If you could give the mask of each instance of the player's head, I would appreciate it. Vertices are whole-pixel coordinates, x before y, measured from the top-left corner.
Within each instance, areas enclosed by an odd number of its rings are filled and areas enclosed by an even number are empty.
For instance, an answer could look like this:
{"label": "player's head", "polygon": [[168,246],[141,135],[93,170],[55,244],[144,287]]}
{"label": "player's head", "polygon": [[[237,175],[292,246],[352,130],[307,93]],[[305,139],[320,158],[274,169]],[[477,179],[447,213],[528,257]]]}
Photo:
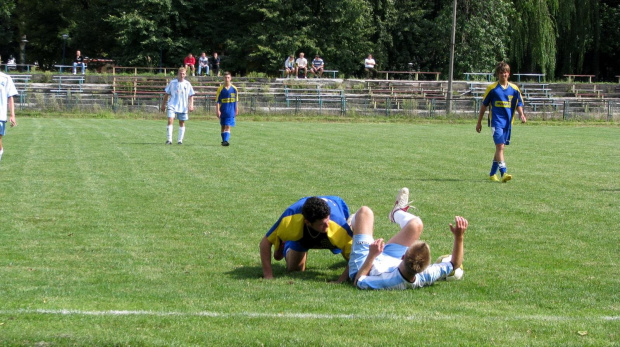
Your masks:
{"label": "player's head", "polygon": [[316,197],[309,197],[305,202],[302,207],[301,211],[304,218],[304,224],[312,228],[317,231],[326,232],[329,225],[331,211],[329,206],[325,200],[315,196]]}
{"label": "player's head", "polygon": [[180,79],[184,79],[186,76],[186,68],[182,67],[178,69],[178,72],[177,77]]}
{"label": "player's head", "polygon": [[300,58],[304,58],[304,54],[305,55],[302,51],[299,55]]}
{"label": "player's head", "polygon": [[410,270],[412,274],[416,274],[421,272],[427,268],[430,264],[431,260],[430,248],[426,242],[420,241],[416,241],[407,251],[403,256],[403,261],[405,265],[406,269]]}
{"label": "player's head", "polygon": [[497,64],[495,71],[495,75],[499,77],[501,74],[506,73],[510,73],[510,67],[506,62],[502,61]]}
{"label": "player's head", "polygon": [[290,55],[289,58],[289,60],[294,60],[294,55]]}

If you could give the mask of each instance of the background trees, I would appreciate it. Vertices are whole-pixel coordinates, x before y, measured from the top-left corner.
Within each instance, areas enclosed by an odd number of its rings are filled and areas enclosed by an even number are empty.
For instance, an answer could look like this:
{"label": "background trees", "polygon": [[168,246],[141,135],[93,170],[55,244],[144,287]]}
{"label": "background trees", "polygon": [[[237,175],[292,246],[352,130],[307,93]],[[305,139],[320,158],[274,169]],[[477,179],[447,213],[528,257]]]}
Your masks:
{"label": "background trees", "polygon": [[[138,0],[130,2],[121,0],[5,0],[0,5],[0,54],[5,62],[10,54],[19,57],[19,45],[22,35],[27,35],[27,63],[37,61],[45,67],[62,61],[63,34],[68,34],[66,59],[70,62],[76,49],[80,49],[86,56],[113,58],[120,65],[153,66],[178,66],[186,54],[219,51],[224,68],[240,73],[251,71],[277,73],[287,55],[305,52],[310,59],[316,54],[322,55],[329,69],[337,69],[348,76],[360,74],[363,58],[371,52],[378,61],[380,69],[399,70],[410,69],[448,72],[449,43],[453,0],[309,0],[302,2],[287,0],[238,0],[234,4],[211,0]],[[458,0],[455,74],[470,71],[490,71],[498,60],[508,60],[514,71],[546,73],[549,77],[560,77],[566,73],[586,73],[609,79],[620,73],[618,54],[620,50],[620,0]]]}

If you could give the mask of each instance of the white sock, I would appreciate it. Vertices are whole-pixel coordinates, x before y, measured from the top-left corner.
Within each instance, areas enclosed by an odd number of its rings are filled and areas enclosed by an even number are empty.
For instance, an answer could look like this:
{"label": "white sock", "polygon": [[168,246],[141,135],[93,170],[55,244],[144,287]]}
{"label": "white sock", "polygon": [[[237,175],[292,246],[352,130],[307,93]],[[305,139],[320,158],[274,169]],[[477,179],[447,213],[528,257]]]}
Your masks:
{"label": "white sock", "polygon": [[349,217],[349,222],[350,222],[349,224],[352,229],[355,224],[356,214],[354,214]]}
{"label": "white sock", "polygon": [[172,141],[172,137],[173,127],[172,125],[168,125],[167,128],[167,139],[168,141]]}
{"label": "white sock", "polygon": [[405,227],[411,220],[415,218],[419,218],[419,217],[407,212],[400,210],[399,210],[394,213],[394,221],[399,225],[401,229]]}
{"label": "white sock", "polygon": [[185,130],[185,126],[181,127],[179,127],[178,137],[178,141],[181,142],[183,141]]}
{"label": "white sock", "polygon": [[3,152],[3,149],[0,149],[0,160],[1,160]]}

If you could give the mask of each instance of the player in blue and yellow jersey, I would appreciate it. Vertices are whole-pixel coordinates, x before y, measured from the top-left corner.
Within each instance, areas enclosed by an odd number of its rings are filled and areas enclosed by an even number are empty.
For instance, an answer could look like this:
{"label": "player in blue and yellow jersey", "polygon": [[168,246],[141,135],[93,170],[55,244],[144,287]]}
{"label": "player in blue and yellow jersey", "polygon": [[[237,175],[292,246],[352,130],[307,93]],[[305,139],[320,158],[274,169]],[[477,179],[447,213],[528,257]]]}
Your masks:
{"label": "player in blue and yellow jersey", "polygon": [[216,95],[216,100],[217,104],[216,108],[217,112],[217,116],[220,121],[221,129],[222,146],[229,146],[230,132],[231,127],[235,126],[235,118],[238,113],[238,92],[236,87],[231,82],[232,77],[230,72],[224,72],[224,84],[218,88]]}
{"label": "player in blue and yellow jersey", "polygon": [[[264,278],[269,279],[273,278],[271,263],[271,247],[275,246],[274,259],[279,260],[285,258],[287,271],[305,271],[308,249],[329,249],[335,254],[341,254],[348,261],[352,244],[352,230],[347,222],[349,215],[348,207],[342,198],[335,196],[316,196],[302,198],[292,205],[288,207],[260,242],[260,254]],[[348,276],[348,265],[336,282],[340,283],[346,280]]]}
{"label": "player in blue and yellow jersey", "polygon": [[[504,147],[510,144],[511,128],[514,118],[515,112],[519,113],[522,124],[526,122],[526,118],[523,109],[523,98],[519,89],[515,84],[508,82],[510,71],[509,65],[504,62],[500,62],[496,68],[496,74],[498,77],[498,81],[488,86],[484,95],[476,127],[476,131],[480,133],[482,129],[482,119],[488,107],[490,108],[490,112],[488,123],[492,130],[494,142],[496,148],[490,173],[490,179],[493,181],[507,182],[512,179],[512,175],[506,173],[507,169],[504,158]],[[501,174],[501,178],[497,177],[498,168]]]}

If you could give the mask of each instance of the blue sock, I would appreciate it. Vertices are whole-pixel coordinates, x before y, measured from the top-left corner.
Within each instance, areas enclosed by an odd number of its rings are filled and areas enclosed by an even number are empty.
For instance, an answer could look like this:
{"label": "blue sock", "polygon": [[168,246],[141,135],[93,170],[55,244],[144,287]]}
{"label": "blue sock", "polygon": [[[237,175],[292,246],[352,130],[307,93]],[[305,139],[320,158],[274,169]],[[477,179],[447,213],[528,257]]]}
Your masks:
{"label": "blue sock", "polygon": [[226,138],[225,134],[227,134],[225,132],[221,132],[221,134],[222,142],[226,141],[225,136]]}
{"label": "blue sock", "polygon": [[497,161],[493,161],[492,168],[491,166],[490,176],[492,176],[496,174],[499,167],[499,163]]}
{"label": "blue sock", "polygon": [[230,138],[230,132],[224,132],[223,135],[224,141],[228,142]]}

